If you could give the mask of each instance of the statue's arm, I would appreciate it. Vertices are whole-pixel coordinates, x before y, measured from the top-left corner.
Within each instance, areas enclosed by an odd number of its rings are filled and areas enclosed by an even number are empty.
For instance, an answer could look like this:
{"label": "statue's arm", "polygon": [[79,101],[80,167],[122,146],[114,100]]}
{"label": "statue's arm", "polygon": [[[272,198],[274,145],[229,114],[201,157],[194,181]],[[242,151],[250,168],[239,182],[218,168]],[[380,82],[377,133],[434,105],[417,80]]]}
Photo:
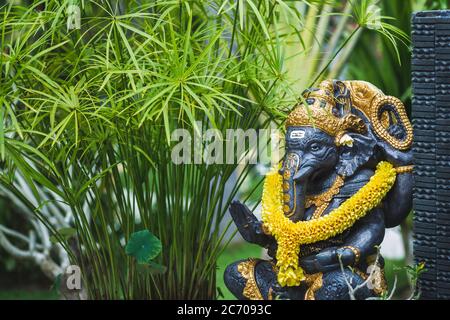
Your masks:
{"label": "statue's arm", "polygon": [[353,265],[358,262],[358,255],[360,260],[377,250],[374,248],[382,242],[384,235],[384,215],[381,209],[376,208],[358,221],[352,228],[343,245],[338,247],[333,247],[322,250],[320,253],[300,259],[300,264],[308,274],[319,272],[328,272],[340,268],[339,256],[344,266]]}
{"label": "statue's arm", "polygon": [[387,228],[393,227],[399,225],[407,216],[410,212],[412,208],[413,176],[412,172],[408,172],[406,173],[401,173],[397,174],[396,182],[392,188],[386,196],[385,200],[383,202],[383,207],[385,214],[385,224]]}
{"label": "statue's arm", "polygon": [[258,220],[256,216],[249,210],[247,206],[238,201],[233,201],[230,206],[229,210],[232,217],[237,227],[239,232],[246,241],[252,243],[259,245],[263,247],[267,247],[274,242],[274,238],[271,236],[266,234],[263,229],[262,222]]}
{"label": "statue's arm", "polygon": [[[389,228],[397,226],[405,219],[410,212],[412,208],[413,176],[412,170],[413,158],[413,154],[411,149],[404,151],[396,149],[386,142],[379,142],[381,152],[383,159],[387,160],[396,168],[408,169],[397,174],[396,181],[394,185],[387,195],[383,202],[383,206],[385,221],[385,227]],[[397,125],[390,128],[392,134],[397,134],[395,130],[400,130]]]}
{"label": "statue's arm", "polygon": [[384,213],[380,208],[376,208],[367,215],[358,221],[352,228],[350,234],[346,237],[344,245],[337,249],[337,254],[341,256],[341,260],[344,265],[354,265],[361,261],[366,257],[376,252],[376,247],[380,245],[383,240],[385,232]]}

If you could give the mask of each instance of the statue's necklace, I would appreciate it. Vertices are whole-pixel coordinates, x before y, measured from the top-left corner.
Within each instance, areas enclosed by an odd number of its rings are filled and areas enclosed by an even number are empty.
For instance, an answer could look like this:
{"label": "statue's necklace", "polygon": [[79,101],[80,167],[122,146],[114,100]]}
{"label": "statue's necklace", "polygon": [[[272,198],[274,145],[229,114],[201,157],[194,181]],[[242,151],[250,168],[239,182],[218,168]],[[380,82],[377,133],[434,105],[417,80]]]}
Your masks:
{"label": "statue's necklace", "polygon": [[308,208],[315,204],[316,208],[312,216],[312,219],[316,219],[320,217],[326,209],[334,196],[338,194],[340,190],[344,183],[344,179],[339,175],[337,175],[335,180],[330,188],[326,191],[318,195],[307,196],[306,199],[305,207]]}

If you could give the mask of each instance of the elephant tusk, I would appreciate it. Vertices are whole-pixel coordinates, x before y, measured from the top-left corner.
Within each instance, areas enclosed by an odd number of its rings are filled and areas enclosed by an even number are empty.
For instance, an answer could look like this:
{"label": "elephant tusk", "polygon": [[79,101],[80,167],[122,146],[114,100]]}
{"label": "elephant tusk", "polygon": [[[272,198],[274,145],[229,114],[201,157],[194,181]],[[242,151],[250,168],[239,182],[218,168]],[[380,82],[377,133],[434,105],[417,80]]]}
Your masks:
{"label": "elephant tusk", "polygon": [[354,140],[351,136],[347,134],[343,134],[339,139],[337,145],[340,146],[344,145],[349,147],[353,147],[353,144]]}

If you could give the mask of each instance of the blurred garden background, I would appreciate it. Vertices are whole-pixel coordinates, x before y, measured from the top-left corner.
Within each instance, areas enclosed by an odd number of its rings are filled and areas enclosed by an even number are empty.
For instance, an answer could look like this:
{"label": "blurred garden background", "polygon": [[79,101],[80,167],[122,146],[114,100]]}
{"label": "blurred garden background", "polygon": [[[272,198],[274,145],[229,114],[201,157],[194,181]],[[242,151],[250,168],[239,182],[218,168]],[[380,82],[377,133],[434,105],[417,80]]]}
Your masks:
{"label": "blurred garden background", "polygon": [[[90,293],[94,298],[178,298],[182,297],[232,299],[222,280],[226,265],[238,259],[265,255],[261,248],[243,242],[236,233],[227,212],[227,204],[232,198],[244,200],[257,211],[261,194],[261,168],[257,166],[183,169],[168,165],[164,142],[171,128],[181,124],[196,131],[195,120],[206,119],[221,131],[229,127],[264,128],[270,120],[277,125],[305,88],[323,78],[368,80],[386,93],[400,98],[410,113],[411,93],[410,60],[410,20],[413,11],[447,9],[449,1],[428,0],[332,1],[327,0],[301,1],[256,0],[216,1],[158,1],[158,5],[145,1],[12,1],[0,1],[2,18],[0,102],[2,106],[0,136],[2,184],[0,191],[0,299],[61,299],[59,271],[70,260],[85,263],[96,286]],[[387,231],[381,252],[386,260],[386,275],[391,288],[397,276],[395,299],[408,297],[410,289],[405,266],[412,264],[412,214],[401,226]],[[162,241],[162,254],[157,261],[167,267],[168,277],[146,273],[142,283],[130,257],[119,253],[133,231],[146,227]],[[81,8],[81,29],[69,30],[66,9],[70,4]],[[193,191],[203,196],[185,202],[183,196]],[[204,284],[204,295],[192,289],[196,283]],[[174,294],[181,282],[186,290],[181,297]],[[98,251],[95,241],[108,246]],[[108,108],[106,112],[92,110],[97,107]],[[133,290],[125,288],[132,282]]]}

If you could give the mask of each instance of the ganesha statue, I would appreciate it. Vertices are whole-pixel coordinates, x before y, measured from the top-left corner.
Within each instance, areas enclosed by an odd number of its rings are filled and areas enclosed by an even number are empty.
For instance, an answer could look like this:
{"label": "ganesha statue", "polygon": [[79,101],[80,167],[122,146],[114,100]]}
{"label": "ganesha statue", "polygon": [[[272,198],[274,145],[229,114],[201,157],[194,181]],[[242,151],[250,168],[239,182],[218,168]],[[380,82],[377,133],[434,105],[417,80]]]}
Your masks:
{"label": "ganesha statue", "polygon": [[286,118],[285,153],[282,163],[266,175],[262,199],[262,217],[260,221],[243,203],[236,201],[230,205],[230,213],[240,233],[246,241],[265,247],[270,258],[265,260],[253,258],[237,261],[226,268],[224,278],[227,288],[239,299],[270,299],[333,300],[378,298],[387,291],[384,273],[384,261],[379,252],[379,247],[384,237],[385,229],[399,225],[411,210],[413,181],[411,147],[413,139],[413,129],[400,99],[386,95],[372,84],[362,81],[325,80],[316,88],[307,90],[303,93],[301,101]]}

